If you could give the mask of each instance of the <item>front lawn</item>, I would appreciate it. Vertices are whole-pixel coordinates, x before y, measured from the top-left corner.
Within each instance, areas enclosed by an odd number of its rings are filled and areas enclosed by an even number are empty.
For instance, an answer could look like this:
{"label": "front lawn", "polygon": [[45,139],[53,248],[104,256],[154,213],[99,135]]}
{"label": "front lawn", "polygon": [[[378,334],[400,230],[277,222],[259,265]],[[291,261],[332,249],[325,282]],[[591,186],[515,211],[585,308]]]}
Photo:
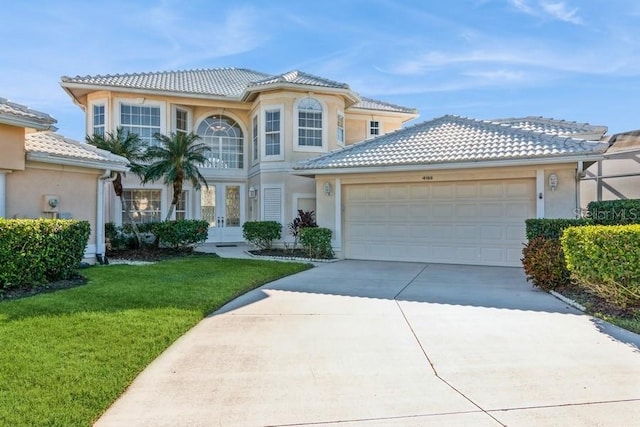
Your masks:
{"label": "front lawn", "polygon": [[252,260],[226,259],[203,255],[165,261],[147,266],[116,265],[90,268],[82,271],[88,279],[88,285],[22,299],[0,302],[0,426],[90,426],[124,390],[141,371],[165,349],[206,315],[232,299],[264,283],[307,269],[308,265]]}

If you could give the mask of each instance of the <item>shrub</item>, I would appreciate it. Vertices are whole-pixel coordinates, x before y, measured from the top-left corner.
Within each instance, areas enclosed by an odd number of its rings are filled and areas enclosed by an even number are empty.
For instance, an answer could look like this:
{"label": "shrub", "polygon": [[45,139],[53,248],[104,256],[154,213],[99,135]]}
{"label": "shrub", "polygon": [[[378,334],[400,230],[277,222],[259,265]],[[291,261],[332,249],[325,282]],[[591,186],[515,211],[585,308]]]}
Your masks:
{"label": "shrub", "polygon": [[261,249],[270,249],[274,240],[277,240],[281,238],[282,225],[275,221],[251,221],[243,223],[243,237],[252,244]]}
{"label": "shrub", "polygon": [[129,248],[133,248],[137,246],[137,243],[135,237],[132,233],[132,231],[127,232],[125,227],[121,227],[111,222],[105,224],[105,237],[107,241],[108,249],[113,250],[121,250]]}
{"label": "shrub", "polygon": [[319,259],[327,259],[332,258],[334,254],[331,245],[331,239],[332,233],[330,229],[324,228],[318,228],[308,227],[302,229],[300,233],[300,241],[309,257]]}
{"label": "shrub", "polygon": [[304,228],[311,227],[319,227],[315,221],[315,215],[314,211],[306,211],[299,209],[298,211],[298,215],[292,222],[288,224],[289,234],[294,237],[294,244],[293,249],[295,250],[299,240],[300,235],[300,231]]}
{"label": "shrub", "polygon": [[568,219],[568,218],[551,219],[545,218],[537,218],[535,219],[528,219],[525,221],[526,227],[526,236],[528,241],[531,241],[539,236],[554,239],[559,239],[564,229],[574,226],[580,226],[589,225],[593,223],[591,219],[587,218]]}
{"label": "shrub", "polygon": [[8,220],[0,218],[0,291],[12,288],[27,287],[35,287],[49,282],[71,278],[75,273],[83,256],[90,233],[90,226],[87,221],[51,219],[19,220]]}
{"label": "shrub", "polygon": [[560,240],[538,236],[529,242],[524,248],[522,262],[527,278],[536,286],[547,292],[568,284],[570,279],[570,273],[566,267],[564,256]]}
{"label": "shrub", "polygon": [[206,220],[178,220],[174,221],[164,221],[159,223],[155,223],[151,230],[159,240],[160,244],[166,245],[175,248],[180,248],[191,247],[206,240],[208,236],[208,229],[209,225]]}
{"label": "shrub", "polygon": [[616,226],[600,226],[574,227],[566,229],[561,239],[567,266],[573,277],[582,286],[599,296],[621,307],[640,305],[640,225],[618,225]]}
{"label": "shrub", "polygon": [[640,199],[631,199],[627,200],[595,201],[589,203],[587,209],[587,216],[593,220],[594,224],[603,225],[611,225],[634,224],[640,223]]}

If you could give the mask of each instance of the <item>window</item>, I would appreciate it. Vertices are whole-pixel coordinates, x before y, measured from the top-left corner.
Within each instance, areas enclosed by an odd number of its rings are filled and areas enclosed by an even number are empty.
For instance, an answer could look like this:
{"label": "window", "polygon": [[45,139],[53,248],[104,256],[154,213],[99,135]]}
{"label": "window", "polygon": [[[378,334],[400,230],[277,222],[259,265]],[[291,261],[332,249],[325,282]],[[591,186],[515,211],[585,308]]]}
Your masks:
{"label": "window", "polygon": [[120,124],[125,132],[137,134],[143,142],[149,145],[156,145],[156,141],[154,135],[161,132],[160,115],[160,107],[156,106],[133,105],[122,103],[120,106]]}
{"label": "window", "polygon": [[258,161],[259,155],[259,148],[258,125],[258,118],[256,114],[253,118],[252,123],[252,141],[253,159],[254,163]]}
{"label": "window", "polygon": [[277,110],[269,110],[265,111],[265,156],[280,156],[281,152],[281,113],[279,109]]}
{"label": "window", "polygon": [[[135,222],[139,224],[145,223],[156,222],[161,222],[161,190],[133,189],[123,191],[123,197],[129,207],[134,223]],[[123,207],[122,212],[123,219],[127,217]]]}
{"label": "window", "polygon": [[105,136],[105,104],[94,104],[93,107],[92,130],[92,135],[96,135]]}
{"label": "window", "polygon": [[210,148],[208,161],[205,167],[220,169],[242,169],[244,166],[244,140],[243,133],[239,125],[232,118],[221,116],[210,116],[201,122],[197,129],[197,133],[202,139],[205,144]]}
{"label": "window", "polygon": [[345,119],[343,114],[339,113],[338,112],[337,119],[337,144],[343,146],[345,142],[345,130],[344,123]]}
{"label": "window", "polygon": [[186,214],[187,209],[186,209],[188,197],[188,193],[185,189],[185,191],[182,191],[181,197],[179,198],[175,208],[175,219],[178,220],[182,220],[187,219]]}
{"label": "window", "polygon": [[175,127],[176,133],[184,133],[184,134],[188,133],[188,111],[183,109],[177,108],[175,110]]}
{"label": "window", "polygon": [[374,137],[380,135],[380,125],[379,121],[372,121],[374,120],[370,121],[369,130],[369,135]]}
{"label": "window", "polygon": [[298,105],[298,146],[317,147],[322,147],[323,143],[323,137],[322,133],[323,125],[323,110],[321,104],[316,100],[312,98],[305,98]]}

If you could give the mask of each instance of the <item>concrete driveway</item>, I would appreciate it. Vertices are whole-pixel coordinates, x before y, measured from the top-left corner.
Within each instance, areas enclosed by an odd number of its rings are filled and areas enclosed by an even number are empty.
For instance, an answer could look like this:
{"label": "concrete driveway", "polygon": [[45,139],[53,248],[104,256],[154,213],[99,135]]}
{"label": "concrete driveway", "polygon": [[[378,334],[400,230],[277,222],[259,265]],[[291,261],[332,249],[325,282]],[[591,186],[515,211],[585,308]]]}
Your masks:
{"label": "concrete driveway", "polygon": [[265,426],[320,425],[361,426],[623,426],[640,424],[640,337],[586,316],[547,294],[531,289],[520,269],[509,268],[352,261],[340,261],[279,280],[235,300],[191,330],[148,367],[96,424],[100,426]]}

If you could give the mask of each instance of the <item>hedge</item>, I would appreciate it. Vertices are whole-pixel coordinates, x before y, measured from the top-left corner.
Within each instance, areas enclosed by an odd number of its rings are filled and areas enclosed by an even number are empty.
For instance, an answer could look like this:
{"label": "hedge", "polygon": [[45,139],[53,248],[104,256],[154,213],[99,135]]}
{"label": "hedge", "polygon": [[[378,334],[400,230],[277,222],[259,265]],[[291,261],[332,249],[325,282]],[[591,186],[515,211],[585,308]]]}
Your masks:
{"label": "hedge", "polygon": [[532,281],[533,285],[538,287],[547,292],[558,288],[567,285],[570,279],[570,273],[566,267],[564,255],[560,241],[554,238],[547,238],[542,236],[538,236],[529,242],[523,250],[523,256],[522,261],[525,273],[527,277],[527,281]]}
{"label": "hedge", "polygon": [[156,224],[150,229],[154,235],[159,238],[160,244],[174,248],[178,248],[191,247],[207,240],[209,224],[206,220],[188,220],[165,221]]}
{"label": "hedge", "polygon": [[588,218],[579,218],[575,219],[561,218],[557,219],[539,218],[534,219],[528,219],[525,221],[526,227],[526,236],[528,241],[531,241],[537,237],[542,237],[555,239],[559,239],[564,229],[575,226],[583,226],[593,224],[592,220]]}
{"label": "hedge", "polygon": [[275,221],[248,221],[243,224],[243,236],[245,239],[259,248],[264,249],[270,249],[274,240],[277,240],[281,238],[282,225]]}
{"label": "hedge", "polygon": [[565,230],[561,238],[567,267],[576,281],[582,286],[600,296],[622,307],[640,305],[640,225],[627,225],[605,226],[572,227]]}
{"label": "hedge", "polygon": [[640,223],[640,199],[630,199],[626,200],[594,201],[589,203],[587,207],[587,216],[593,220],[594,224],[603,225],[612,225],[635,224]]}
{"label": "hedge", "polygon": [[75,273],[83,257],[90,233],[90,225],[87,221],[51,219],[23,219],[9,220],[0,218],[0,291],[16,288],[35,287],[50,282],[72,278]]}
{"label": "hedge", "polygon": [[314,227],[307,227],[300,230],[300,242],[310,258],[323,259],[328,259],[333,258],[334,255],[331,244],[331,239],[332,233],[330,229]]}

